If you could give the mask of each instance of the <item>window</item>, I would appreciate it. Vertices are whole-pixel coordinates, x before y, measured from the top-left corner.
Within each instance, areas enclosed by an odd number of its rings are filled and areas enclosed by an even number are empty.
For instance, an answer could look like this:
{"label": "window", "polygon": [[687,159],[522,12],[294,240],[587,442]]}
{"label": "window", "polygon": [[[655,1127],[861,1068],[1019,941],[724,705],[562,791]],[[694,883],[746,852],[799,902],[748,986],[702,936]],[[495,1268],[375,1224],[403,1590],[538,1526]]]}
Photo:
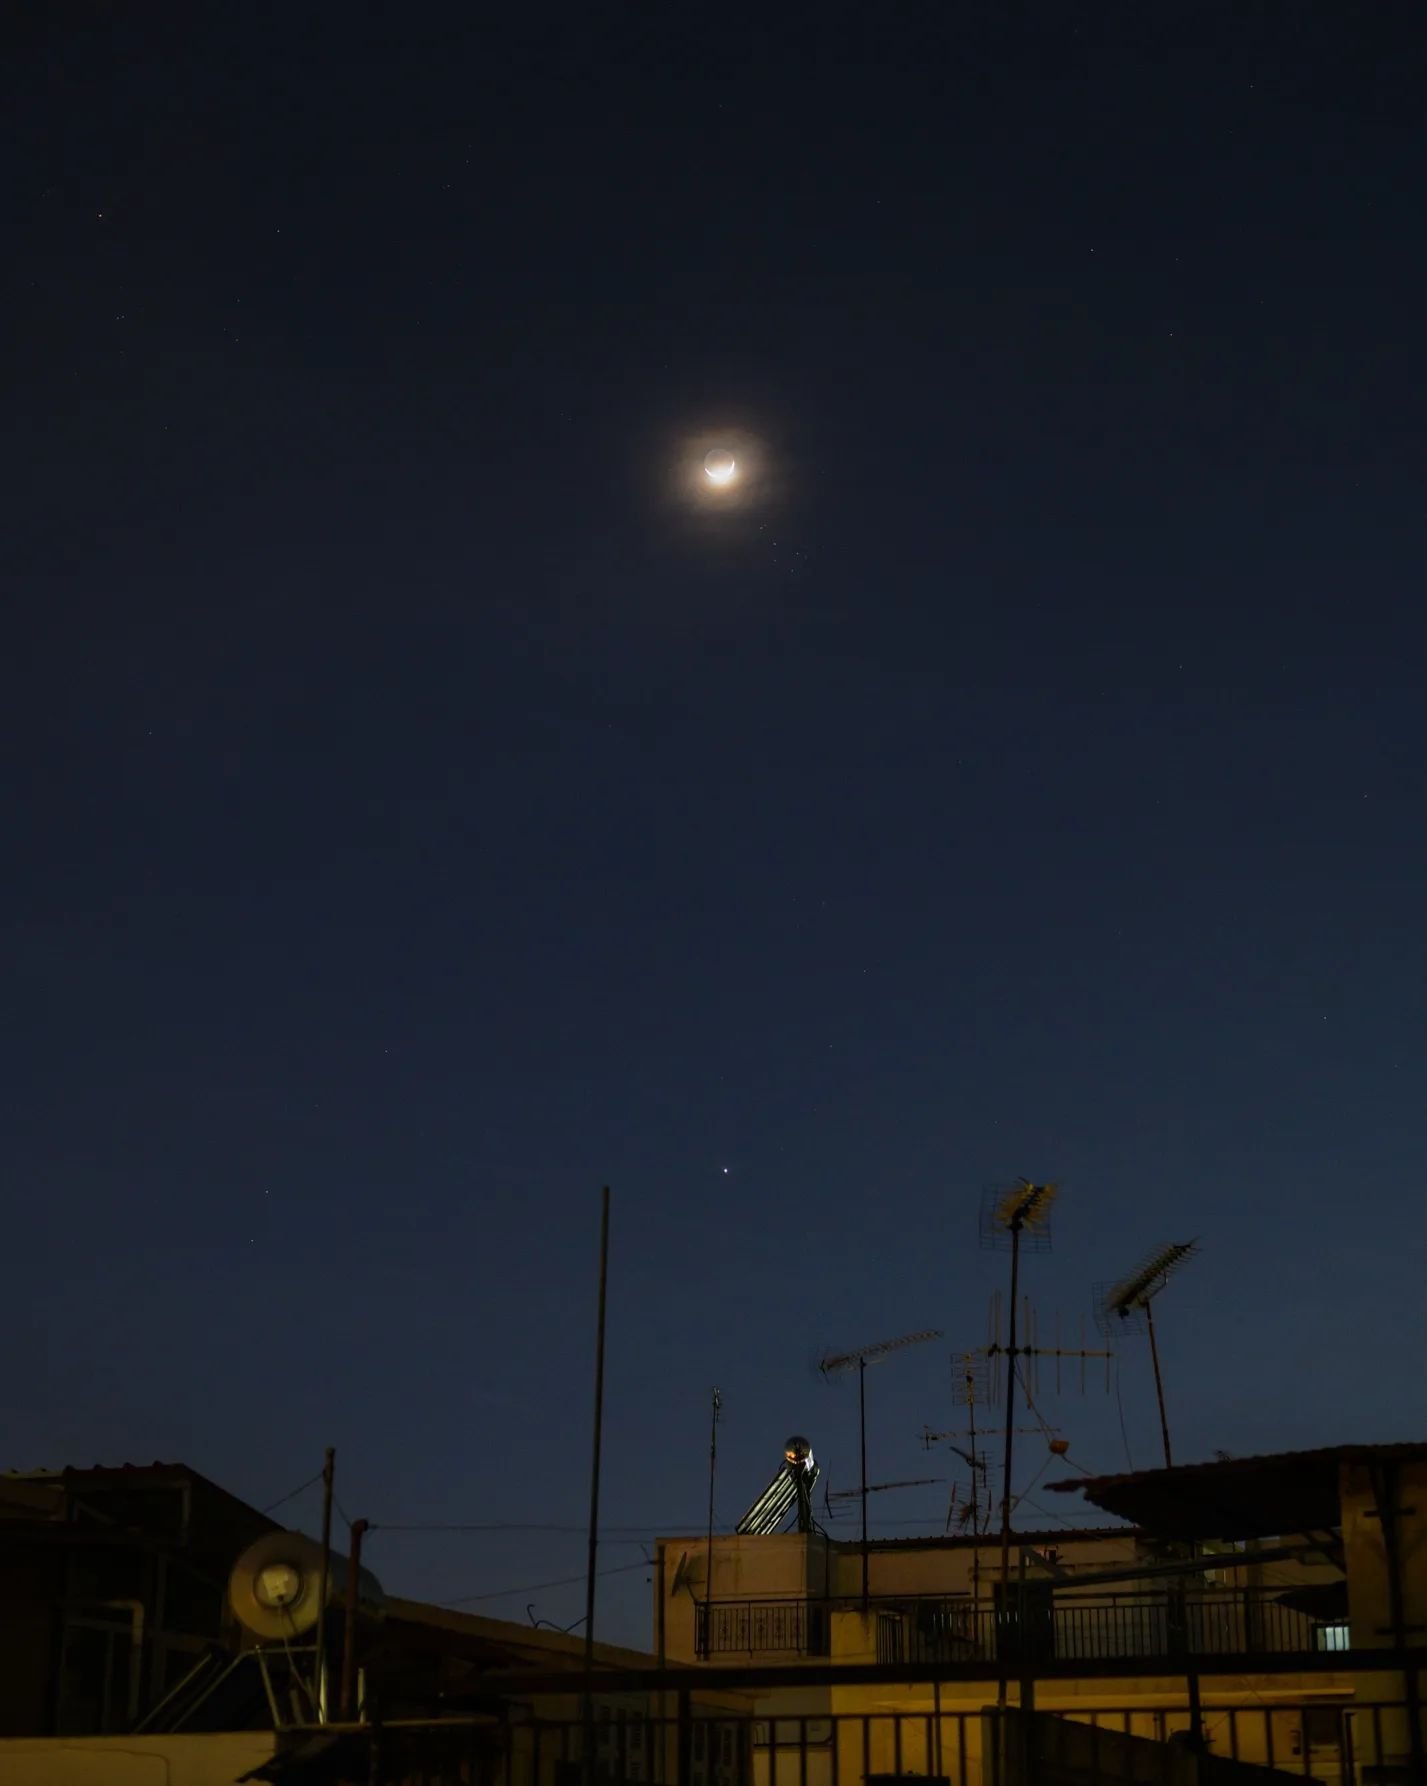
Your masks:
{"label": "window", "polygon": [[1351,1647],[1350,1629],[1347,1622],[1319,1625],[1316,1631],[1316,1647],[1322,1651],[1348,1651]]}

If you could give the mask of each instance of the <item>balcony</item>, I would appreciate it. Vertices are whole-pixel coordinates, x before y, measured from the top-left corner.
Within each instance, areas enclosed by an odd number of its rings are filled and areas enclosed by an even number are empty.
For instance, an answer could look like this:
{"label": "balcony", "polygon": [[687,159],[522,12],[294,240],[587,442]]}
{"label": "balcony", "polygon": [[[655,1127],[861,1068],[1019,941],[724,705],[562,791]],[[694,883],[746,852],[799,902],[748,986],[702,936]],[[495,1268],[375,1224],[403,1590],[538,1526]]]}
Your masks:
{"label": "balcony", "polygon": [[696,1606],[696,1654],[703,1660],[730,1660],[748,1656],[800,1658],[828,1656],[829,1601],[784,1599],[761,1601],[699,1602]]}
{"label": "balcony", "polygon": [[1022,1593],[1013,1592],[1004,1608],[958,1598],[876,1605],[879,1661],[1106,1661],[1142,1658],[1181,1661],[1196,1656],[1304,1655],[1322,1649],[1317,1621],[1267,1596],[1240,1592],[1200,1594],[1163,1592],[1100,1595],[1064,1593],[1056,1598],[1039,1586]]}
{"label": "balcony", "polygon": [[[1245,1657],[1302,1655],[1343,1647],[1343,1628],[1326,1625],[1266,1595],[1242,1592],[1050,1593],[1043,1584],[1013,1591],[1004,1608],[986,1598],[975,1604],[969,1596],[872,1598],[877,1660],[883,1664],[1152,1660],[1181,1664],[1196,1655]],[[696,1605],[696,1642],[699,1659],[731,1661],[749,1657],[800,1659],[829,1656],[832,1617],[861,1612],[860,1599],[715,1601]]]}

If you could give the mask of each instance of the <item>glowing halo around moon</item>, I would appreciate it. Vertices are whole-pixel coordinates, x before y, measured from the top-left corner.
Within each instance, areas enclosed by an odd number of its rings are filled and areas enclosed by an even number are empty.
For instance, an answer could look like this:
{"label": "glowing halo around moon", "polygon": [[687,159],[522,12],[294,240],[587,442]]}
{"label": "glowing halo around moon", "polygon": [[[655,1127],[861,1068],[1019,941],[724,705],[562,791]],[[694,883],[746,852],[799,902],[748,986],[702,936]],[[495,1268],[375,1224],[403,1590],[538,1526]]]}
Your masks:
{"label": "glowing halo around moon", "polygon": [[699,526],[714,529],[714,539],[739,538],[739,528],[748,521],[761,522],[782,485],[771,474],[775,468],[769,443],[736,415],[711,415],[702,426],[693,426],[667,437],[667,458],[661,454],[657,477],[662,488],[662,500],[698,519]]}

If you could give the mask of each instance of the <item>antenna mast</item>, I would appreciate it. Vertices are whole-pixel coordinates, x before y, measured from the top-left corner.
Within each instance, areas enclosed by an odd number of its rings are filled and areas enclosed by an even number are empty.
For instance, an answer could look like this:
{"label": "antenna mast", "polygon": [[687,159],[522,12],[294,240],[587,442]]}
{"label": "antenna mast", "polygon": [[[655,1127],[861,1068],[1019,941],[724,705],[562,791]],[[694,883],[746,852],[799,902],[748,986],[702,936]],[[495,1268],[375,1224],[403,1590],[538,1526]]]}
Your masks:
{"label": "antenna mast", "polygon": [[1145,1330],[1148,1336],[1160,1421],[1165,1467],[1172,1467],[1172,1454],[1162,1375],[1153,1319],[1153,1300],[1165,1286],[1171,1275],[1198,1252],[1198,1241],[1165,1245],[1152,1254],[1129,1276],[1108,1287],[1102,1287],[1096,1296],[1096,1312],[1101,1331],[1108,1335]]}
{"label": "antenna mast", "polygon": [[1019,1292],[1019,1262],[1023,1243],[1038,1251],[1048,1251],[1051,1243],[1050,1210],[1058,1187],[1054,1184],[1035,1184],[1024,1177],[1008,1188],[989,1192],[983,1202],[981,1222],[982,1244],[994,1248],[1010,1247],[1011,1259],[1007,1355],[1008,1365],[1001,1506],[1001,1574],[1003,1605],[1009,1593],[1015,1396],[1018,1352],[1016,1323]]}
{"label": "antenna mast", "polygon": [[819,1369],[825,1378],[831,1378],[856,1368],[858,1373],[861,1527],[862,1610],[865,1616],[869,1608],[868,1487],[867,1476],[865,1378],[868,1365],[878,1363],[892,1353],[914,1345],[943,1337],[940,1330],[923,1330],[842,1354],[827,1354],[819,1362]]}
{"label": "antenna mast", "polygon": [[708,1514],[706,1552],[705,1601],[711,1600],[712,1590],[712,1577],[717,1449],[717,1435],[722,1403],[720,1388],[713,1387],[711,1398]]}
{"label": "antenna mast", "polygon": [[978,1397],[978,1376],[974,1354],[966,1353],[955,1360],[953,1380],[955,1388],[958,1371],[960,1376],[959,1395],[967,1411],[969,1448],[968,1459],[970,1475],[970,1523],[973,1536],[980,1531],[980,1478],[986,1467],[977,1454],[975,1409]]}
{"label": "antenna mast", "polygon": [[[963,1428],[935,1430],[925,1425],[920,1436],[924,1447],[929,1450],[939,1443],[946,1442],[968,1467],[970,1474],[968,1499],[961,1516],[962,1527],[977,1535],[982,1529],[982,1482],[987,1470],[987,1459],[977,1451],[978,1431],[974,1409],[988,1399],[984,1353],[972,1351],[953,1354],[951,1360],[952,1405],[965,1409],[968,1424]],[[957,1491],[953,1483],[945,1527],[949,1532]],[[964,1449],[954,1441],[966,1439],[969,1447]]]}

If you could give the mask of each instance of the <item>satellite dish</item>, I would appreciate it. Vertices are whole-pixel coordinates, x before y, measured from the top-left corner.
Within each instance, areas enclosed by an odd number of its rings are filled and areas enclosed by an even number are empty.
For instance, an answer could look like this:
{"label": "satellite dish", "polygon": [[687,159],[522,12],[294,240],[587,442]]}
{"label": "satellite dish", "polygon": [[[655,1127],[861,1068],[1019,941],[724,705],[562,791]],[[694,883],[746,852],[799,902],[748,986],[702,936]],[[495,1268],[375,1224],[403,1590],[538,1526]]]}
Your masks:
{"label": "satellite dish", "polygon": [[[245,1630],[265,1641],[283,1641],[303,1636],[317,1625],[320,1614],[322,1546],[299,1532],[275,1532],[262,1537],[241,1554],[230,1574],[228,1596],[232,1611]],[[379,1581],[365,1569],[359,1572],[359,1604],[366,1615],[379,1617],[385,1600]],[[329,1560],[327,1606],[345,1603],[347,1560],[335,1554]]]}

